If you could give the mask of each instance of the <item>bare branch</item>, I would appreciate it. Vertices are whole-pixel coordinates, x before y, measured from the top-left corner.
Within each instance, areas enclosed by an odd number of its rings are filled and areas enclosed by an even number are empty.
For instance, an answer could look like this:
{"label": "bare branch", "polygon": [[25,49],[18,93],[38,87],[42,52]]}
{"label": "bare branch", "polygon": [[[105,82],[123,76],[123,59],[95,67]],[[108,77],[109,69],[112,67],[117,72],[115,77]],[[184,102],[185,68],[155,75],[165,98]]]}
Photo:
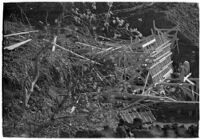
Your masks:
{"label": "bare branch", "polygon": [[57,44],[55,44],[49,41],[50,40],[43,39],[43,40],[52,44],[60,48],[61,49],[71,53],[79,57],[92,62],[93,63],[101,65],[101,64],[95,61],[80,55],[72,51],[61,46]]}
{"label": "bare branch", "polygon": [[16,33],[4,35],[3,37],[9,37],[13,36],[26,34],[35,32],[39,32],[39,30],[32,30],[34,31],[29,31]]}

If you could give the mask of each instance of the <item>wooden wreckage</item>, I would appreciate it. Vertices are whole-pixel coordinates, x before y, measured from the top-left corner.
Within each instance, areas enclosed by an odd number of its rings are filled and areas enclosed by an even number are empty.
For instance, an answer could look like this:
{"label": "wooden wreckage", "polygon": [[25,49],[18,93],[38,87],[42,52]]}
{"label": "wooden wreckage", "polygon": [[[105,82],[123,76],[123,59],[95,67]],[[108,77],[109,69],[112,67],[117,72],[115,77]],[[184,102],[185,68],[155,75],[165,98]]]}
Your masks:
{"label": "wooden wreckage", "polygon": [[[199,118],[198,117],[199,109],[198,105],[199,89],[199,78],[188,78],[192,75],[189,70],[189,64],[186,60],[182,67],[181,73],[178,73],[178,77],[174,78],[172,75],[174,74],[173,69],[171,56],[173,55],[172,51],[176,48],[179,52],[178,45],[178,40],[177,36],[178,30],[178,26],[171,29],[158,29],[155,25],[154,21],[154,27],[152,31],[152,35],[148,36],[143,39],[133,42],[123,42],[111,43],[105,42],[105,44],[112,47],[106,51],[101,55],[110,55],[114,56],[114,60],[117,65],[118,69],[117,68],[118,73],[116,73],[123,81],[123,87],[125,88],[120,90],[118,86],[114,89],[109,89],[105,91],[109,94],[111,101],[114,97],[118,101],[128,101],[127,105],[117,112],[118,116],[120,117],[129,123],[133,122],[134,118],[138,118],[142,119],[144,123],[151,123],[155,122],[170,123],[176,122],[185,123],[198,123]],[[143,83],[139,84],[140,80]]]}
{"label": "wooden wreckage", "polygon": [[[117,103],[123,102],[125,105],[116,110],[116,115],[120,117],[129,123],[132,123],[134,118],[138,118],[142,119],[144,123],[162,122],[171,123],[169,122],[194,123],[198,123],[199,103],[198,104],[199,96],[199,78],[190,78],[191,74],[189,70],[189,64],[186,60],[182,66],[182,69],[177,78],[173,78],[173,69],[171,56],[173,55],[172,50],[177,49],[179,52],[177,35],[178,31],[178,26],[171,29],[159,29],[156,27],[154,21],[151,35],[142,39],[136,39],[133,41],[118,40],[112,41],[111,39],[99,36],[102,40],[100,46],[103,47],[98,47],[80,42],[76,42],[76,45],[80,45],[83,49],[92,50],[89,55],[94,55],[97,57],[109,57],[115,64],[115,75],[109,75],[114,76],[122,83],[120,85],[104,90],[103,96],[107,97],[109,102],[113,101]],[[52,42],[48,40],[43,40],[53,45],[52,51],[55,51],[55,47],[59,48],[79,57],[84,60],[89,61],[95,64],[99,64],[97,62],[76,53],[57,44],[56,45],[57,35]],[[9,46],[3,48],[5,49],[12,50],[32,40],[28,40]],[[20,35],[17,33],[5,36],[5,37]],[[32,82],[32,88],[36,86],[36,82]],[[19,33],[22,34],[29,34],[31,31]],[[98,73],[99,79],[105,78]],[[31,32],[37,32],[36,30]]]}

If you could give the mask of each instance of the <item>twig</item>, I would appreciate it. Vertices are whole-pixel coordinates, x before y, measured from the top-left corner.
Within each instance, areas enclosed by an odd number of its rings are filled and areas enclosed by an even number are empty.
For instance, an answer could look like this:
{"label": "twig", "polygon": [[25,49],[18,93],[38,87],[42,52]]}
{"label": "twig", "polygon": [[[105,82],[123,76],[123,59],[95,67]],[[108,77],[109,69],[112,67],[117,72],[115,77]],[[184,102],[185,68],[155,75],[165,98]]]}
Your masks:
{"label": "twig", "polygon": [[195,94],[199,96],[199,93],[196,92],[190,89],[183,86],[181,87],[189,91],[194,93]]}
{"label": "twig", "polygon": [[146,99],[144,96],[143,98],[139,98],[141,99],[135,101],[124,108],[121,110],[125,110],[129,108],[134,106],[136,104],[140,104],[140,102]]}
{"label": "twig", "polygon": [[[22,20],[23,20],[23,18],[22,14],[23,14],[27,21],[30,27],[31,27],[31,25],[27,16],[26,15],[26,14],[21,7],[17,4],[18,8],[20,9]],[[25,21],[23,21],[23,22],[24,22]]]}
{"label": "twig", "polygon": [[[55,35],[53,43],[56,44],[57,39],[57,35],[56,37]],[[54,52],[56,47],[57,46],[53,45],[52,50],[52,52]]]}
{"label": "twig", "polygon": [[[160,83],[159,83],[156,85],[160,84],[158,85],[162,85],[175,86],[195,86],[187,83],[170,83],[162,82]],[[175,80],[171,80],[174,81],[179,81],[179,79]]]}
{"label": "twig", "polygon": [[100,54],[108,51],[114,51],[119,49],[123,47],[124,46],[120,46],[116,48],[111,47],[102,51],[101,51],[96,54]]}
{"label": "twig", "polygon": [[112,39],[108,38],[98,35],[98,39],[99,38],[105,39],[111,41],[111,40]]}
{"label": "twig", "polygon": [[50,40],[43,39],[43,40],[52,44],[53,44],[61,49],[71,53],[79,57],[92,62],[93,63],[101,65],[101,64],[95,61],[80,55],[72,51],[61,46],[57,44],[55,44],[49,41]]}
{"label": "twig", "polygon": [[76,116],[85,117],[89,115],[87,114],[81,114],[77,115],[68,115],[57,117],[55,117],[55,120],[59,119],[68,118],[74,118]]}
{"label": "twig", "polygon": [[136,10],[148,7],[153,5],[155,3],[150,2],[152,3],[147,3],[139,5],[129,8],[128,8],[117,10],[112,11],[114,14],[123,13],[136,11]]}
{"label": "twig", "polygon": [[[199,104],[199,102],[197,101],[175,101],[172,103],[183,103],[186,104],[184,103],[189,104]],[[163,103],[171,103],[171,101],[166,101]]]}
{"label": "twig", "polygon": [[133,96],[137,97],[135,96],[140,97],[145,97],[147,99],[157,99],[161,100],[168,99],[172,100],[173,102],[177,101],[169,97],[164,96],[166,97],[157,96],[147,95],[133,95]]}
{"label": "twig", "polygon": [[101,81],[103,81],[102,77],[101,77],[97,71],[93,68],[93,69]]}
{"label": "twig", "polygon": [[145,89],[149,78],[149,72],[148,72],[145,83],[142,94],[144,94]]}
{"label": "twig", "polygon": [[98,48],[98,47],[87,44],[80,42],[76,42],[76,44],[79,44],[84,46],[91,47],[95,49],[101,49],[102,51],[102,48]]}
{"label": "twig", "polygon": [[5,49],[12,50],[16,48],[20,47],[20,46],[25,44],[32,40],[33,39],[28,39],[28,40],[14,44],[10,46],[3,48]]}
{"label": "twig", "polygon": [[45,20],[47,26],[48,24],[48,11],[46,11],[46,15]]}
{"label": "twig", "polygon": [[34,31],[29,31],[16,33],[5,35],[2,37],[9,37],[19,35],[31,33],[35,32],[39,32],[39,30],[32,30]]}

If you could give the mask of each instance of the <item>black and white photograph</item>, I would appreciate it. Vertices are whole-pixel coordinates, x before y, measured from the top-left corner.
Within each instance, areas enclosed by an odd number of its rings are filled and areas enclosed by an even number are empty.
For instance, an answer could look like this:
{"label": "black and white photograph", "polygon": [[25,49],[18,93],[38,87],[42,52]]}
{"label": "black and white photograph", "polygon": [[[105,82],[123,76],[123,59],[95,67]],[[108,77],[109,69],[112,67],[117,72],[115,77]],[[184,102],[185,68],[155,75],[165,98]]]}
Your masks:
{"label": "black and white photograph", "polygon": [[20,138],[199,138],[199,3],[190,1],[157,1],[125,1],[48,1],[16,1],[8,2],[4,1],[2,5],[2,80],[2,136]]}

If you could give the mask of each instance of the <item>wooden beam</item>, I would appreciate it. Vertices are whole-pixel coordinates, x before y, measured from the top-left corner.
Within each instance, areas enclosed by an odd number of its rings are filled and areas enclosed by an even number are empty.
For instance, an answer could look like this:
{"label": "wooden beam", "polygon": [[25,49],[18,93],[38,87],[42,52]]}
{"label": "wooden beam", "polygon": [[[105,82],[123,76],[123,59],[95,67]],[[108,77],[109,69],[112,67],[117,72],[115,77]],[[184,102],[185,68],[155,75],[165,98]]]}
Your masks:
{"label": "wooden beam", "polygon": [[148,42],[142,45],[143,48],[157,41],[156,40],[155,38],[152,40],[151,40]]}

